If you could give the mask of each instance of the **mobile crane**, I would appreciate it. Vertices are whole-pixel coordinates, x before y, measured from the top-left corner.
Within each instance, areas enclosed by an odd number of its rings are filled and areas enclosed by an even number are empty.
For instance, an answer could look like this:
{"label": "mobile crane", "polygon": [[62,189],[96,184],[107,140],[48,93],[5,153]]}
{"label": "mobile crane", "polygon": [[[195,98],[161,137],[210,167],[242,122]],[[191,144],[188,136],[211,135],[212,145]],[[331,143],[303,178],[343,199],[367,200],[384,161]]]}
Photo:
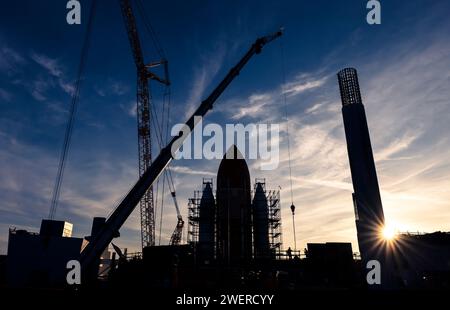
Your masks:
{"label": "mobile crane", "polygon": [[179,207],[176,199],[175,192],[171,192],[171,195],[174,201],[175,206],[177,214],[177,223],[175,229],[172,234],[169,244],[172,245],[176,245],[180,244],[182,236],[182,233],[184,225],[184,221],[181,215]]}
{"label": "mobile crane", "polygon": [[[82,251],[80,260],[82,271],[84,277],[89,276],[89,271],[95,270],[95,264],[98,260],[100,256],[110,243],[118,234],[119,230],[133,211],[141,199],[158,178],[173,158],[174,154],[182,144],[187,136],[181,133],[177,136],[173,137],[171,141],[163,148],[150,166],[146,170],[112,213],[99,231]],[[280,30],[272,34],[259,38],[255,41],[247,52],[211,93],[201,104],[185,124],[191,132],[202,117],[206,115],[208,111],[212,109],[214,103],[228,86],[240,72],[247,63],[255,54],[259,54],[264,46],[282,35],[282,31]]]}

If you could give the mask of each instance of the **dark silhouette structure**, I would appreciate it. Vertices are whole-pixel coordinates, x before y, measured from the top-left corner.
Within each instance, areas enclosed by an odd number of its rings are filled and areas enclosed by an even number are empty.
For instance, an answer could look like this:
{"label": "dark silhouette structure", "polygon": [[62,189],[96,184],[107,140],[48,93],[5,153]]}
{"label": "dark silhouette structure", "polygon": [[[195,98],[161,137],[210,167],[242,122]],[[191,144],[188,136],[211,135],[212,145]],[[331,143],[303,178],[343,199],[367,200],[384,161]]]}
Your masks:
{"label": "dark silhouette structure", "polygon": [[203,189],[202,196],[200,201],[199,214],[199,257],[202,261],[207,263],[212,261],[215,256],[215,209],[215,200],[212,189],[212,183],[206,182]]}
{"label": "dark silhouette structure", "polygon": [[189,241],[196,244],[198,261],[203,264],[217,263],[231,267],[246,266],[252,259],[261,260],[274,259],[276,255],[280,253],[282,243],[281,232],[281,219],[279,191],[266,190],[265,179],[255,179],[253,193],[251,189],[250,174],[246,162],[237,148],[234,144],[226,153],[219,166],[217,177],[217,185],[216,198],[213,192],[212,179],[203,179],[203,190],[194,192],[194,198],[190,198],[189,233]]}
{"label": "dark silhouette structure", "polygon": [[66,282],[66,265],[68,261],[74,259],[79,260],[80,252],[86,241],[82,238],[75,238],[71,236],[72,232],[72,224],[64,221],[48,220],[44,219],[41,223],[40,233],[33,233],[23,230],[10,229],[9,232],[6,279],[10,287],[51,287],[64,285]]}
{"label": "dark silhouette structure", "polygon": [[246,162],[236,146],[232,146],[227,152],[220,164],[217,177],[217,238],[216,243],[217,259],[230,265],[235,265],[247,262],[252,258],[252,235],[250,174]]}
{"label": "dark silhouette structure", "polygon": [[358,80],[356,69],[352,68],[346,68],[338,72],[338,78],[342,103],[342,112],[344,123],[348,154],[354,191],[353,196],[358,241],[363,262],[375,259],[381,261],[383,253],[377,245],[381,240],[381,232],[384,226],[384,216],[377,177],[372,150],[366,116],[364,107],[362,103]]}
{"label": "dark silhouette structure", "polygon": [[262,183],[256,183],[254,196],[252,205],[253,217],[253,226],[254,248],[254,254],[255,258],[268,258],[270,255],[269,230],[269,214],[268,203],[266,195]]}

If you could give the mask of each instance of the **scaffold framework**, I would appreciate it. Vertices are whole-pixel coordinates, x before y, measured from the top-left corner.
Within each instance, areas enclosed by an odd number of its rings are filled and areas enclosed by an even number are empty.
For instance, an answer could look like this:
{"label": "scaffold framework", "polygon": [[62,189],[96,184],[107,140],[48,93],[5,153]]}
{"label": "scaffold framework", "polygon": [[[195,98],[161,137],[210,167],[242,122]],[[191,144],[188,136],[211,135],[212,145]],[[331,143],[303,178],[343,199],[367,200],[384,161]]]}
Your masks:
{"label": "scaffold framework", "polygon": [[[262,186],[267,199],[268,209],[269,240],[270,251],[277,257],[283,252],[281,212],[280,190],[267,190],[265,179],[255,179],[255,187],[259,182]],[[199,236],[200,204],[203,192],[203,191],[208,183],[213,188],[213,182],[212,178],[203,178],[202,190],[195,191],[192,197],[188,199],[188,243],[195,244],[199,241]],[[254,195],[254,189],[252,192],[252,198]]]}

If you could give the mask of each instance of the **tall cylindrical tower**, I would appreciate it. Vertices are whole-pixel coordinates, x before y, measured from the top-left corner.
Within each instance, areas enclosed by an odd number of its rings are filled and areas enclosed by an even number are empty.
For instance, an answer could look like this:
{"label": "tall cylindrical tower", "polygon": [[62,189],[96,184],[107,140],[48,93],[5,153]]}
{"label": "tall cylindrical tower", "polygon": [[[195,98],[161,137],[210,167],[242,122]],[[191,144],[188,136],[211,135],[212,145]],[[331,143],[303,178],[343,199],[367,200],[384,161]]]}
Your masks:
{"label": "tall cylindrical tower", "polygon": [[381,259],[380,255],[383,251],[379,248],[383,246],[381,240],[381,232],[384,227],[384,216],[375,166],[365,111],[361,98],[357,72],[354,68],[346,68],[338,72],[338,78],[342,103],[342,109],[350,168],[354,191],[353,198],[359,247],[363,261],[368,261],[374,259]]}

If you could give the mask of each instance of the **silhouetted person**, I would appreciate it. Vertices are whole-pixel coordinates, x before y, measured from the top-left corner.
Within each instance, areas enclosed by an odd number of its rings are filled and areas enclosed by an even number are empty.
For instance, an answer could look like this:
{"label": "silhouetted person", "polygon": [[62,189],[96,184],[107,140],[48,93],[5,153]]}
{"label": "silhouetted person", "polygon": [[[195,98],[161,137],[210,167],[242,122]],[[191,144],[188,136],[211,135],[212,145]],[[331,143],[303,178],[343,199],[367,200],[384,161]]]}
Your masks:
{"label": "silhouetted person", "polygon": [[290,247],[287,249],[287,251],[288,259],[291,260],[292,258],[292,251]]}

